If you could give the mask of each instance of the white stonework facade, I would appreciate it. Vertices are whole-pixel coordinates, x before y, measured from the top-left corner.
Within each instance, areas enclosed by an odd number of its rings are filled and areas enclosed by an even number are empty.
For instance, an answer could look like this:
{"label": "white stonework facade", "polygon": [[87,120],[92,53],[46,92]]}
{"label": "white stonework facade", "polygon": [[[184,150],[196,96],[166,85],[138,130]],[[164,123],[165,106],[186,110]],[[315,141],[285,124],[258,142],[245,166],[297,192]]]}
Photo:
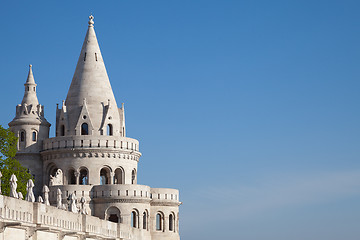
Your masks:
{"label": "white stonework facade", "polygon": [[[75,71],[66,99],[56,111],[55,137],[49,138],[50,123],[45,119],[43,106],[39,104],[36,93],[36,86],[31,65],[25,87],[24,99],[16,108],[16,117],[8,124],[19,140],[17,158],[35,177],[35,195],[40,195],[43,184],[50,187],[50,207],[40,203],[32,203],[1,196],[0,201],[0,213],[3,220],[7,216],[10,222],[14,221],[11,211],[16,211],[31,212],[31,216],[26,215],[26,222],[14,228],[18,231],[25,231],[25,239],[51,239],[50,234],[60,235],[65,239],[100,239],[179,240],[179,191],[175,189],[151,188],[149,186],[137,184],[137,167],[141,154],[139,150],[139,141],[126,136],[124,103],[118,108],[110,83],[94,30],[93,17],[90,15],[88,28]],[[74,192],[78,198],[85,197],[88,215],[75,214],[56,208],[56,193],[59,188],[62,192],[62,201],[66,202],[69,195]],[[1,231],[5,223],[0,228],[0,240],[4,238],[6,231]],[[26,238],[29,231],[39,233]],[[63,228],[67,224],[71,224],[71,229]],[[7,232],[13,228],[10,223]],[[35,230],[37,225],[44,228]]]}

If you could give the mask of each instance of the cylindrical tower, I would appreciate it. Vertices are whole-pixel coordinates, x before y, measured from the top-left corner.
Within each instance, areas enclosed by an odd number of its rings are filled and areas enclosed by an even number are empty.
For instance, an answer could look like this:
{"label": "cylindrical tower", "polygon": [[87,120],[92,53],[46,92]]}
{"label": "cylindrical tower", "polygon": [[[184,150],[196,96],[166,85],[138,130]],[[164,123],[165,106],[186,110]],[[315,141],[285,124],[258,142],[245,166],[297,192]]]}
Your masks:
{"label": "cylindrical tower", "polygon": [[71,193],[75,193],[78,199],[84,197],[88,211],[91,215],[114,222],[119,223],[119,228],[130,229],[131,239],[152,240],[179,240],[178,208],[180,204],[178,189],[152,189],[148,186],[137,184],[138,161],[141,156],[138,140],[126,137],[124,105],[118,109],[96,37],[93,25],[93,17],[90,16],[89,25],[76,68],[66,99],[56,113],[56,137],[44,140],[42,155],[43,163],[44,183],[50,185],[50,204],[56,204],[56,192],[59,188],[62,192],[63,203]]}
{"label": "cylindrical tower", "polygon": [[18,138],[18,150],[16,157],[24,167],[28,168],[35,178],[35,188],[34,190],[36,194],[40,194],[43,183],[42,178],[43,168],[40,152],[42,149],[43,141],[49,137],[49,133],[50,123],[44,118],[44,107],[39,104],[36,92],[36,84],[33,76],[32,65],[30,65],[28,76],[25,84],[25,90],[22,102],[16,106],[16,117],[8,124],[11,130]]}

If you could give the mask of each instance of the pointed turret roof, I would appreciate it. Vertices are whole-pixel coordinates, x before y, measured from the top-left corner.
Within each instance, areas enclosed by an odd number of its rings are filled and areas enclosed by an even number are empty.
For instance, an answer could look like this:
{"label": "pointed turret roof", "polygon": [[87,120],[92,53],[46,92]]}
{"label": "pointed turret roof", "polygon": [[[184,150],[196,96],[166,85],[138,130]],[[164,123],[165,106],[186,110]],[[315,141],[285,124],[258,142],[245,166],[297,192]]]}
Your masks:
{"label": "pointed turret roof", "polygon": [[[93,130],[91,134],[99,135],[103,134],[106,127],[104,124],[110,121],[114,128],[116,134],[120,134],[120,118],[116,102],[110,83],[95,32],[94,25],[93,16],[89,17],[88,27],[81,51],[69,90],[66,99],[65,103],[67,111],[69,126],[69,134],[79,134],[79,124],[92,122]],[[86,110],[87,114],[84,114],[84,107]]]}
{"label": "pointed turret roof", "polygon": [[116,104],[114,96],[107,73],[101,53],[93,25],[94,23],[93,16],[89,16],[89,25],[77,64],[75,72],[67,95],[66,102],[66,107],[75,106],[82,106],[83,101],[85,98],[88,105],[99,104],[99,101],[106,103],[110,100],[112,105]]}
{"label": "pointed turret roof", "polygon": [[25,89],[24,96],[21,104],[23,105],[25,102],[27,105],[31,105],[36,106],[39,104],[36,92],[36,88],[37,84],[35,82],[32,70],[32,66],[30,63],[29,67],[29,71],[27,79],[25,85],[24,83]]}
{"label": "pointed turret roof", "polygon": [[29,67],[29,71],[27,79],[24,85],[25,89],[23,99],[21,103],[16,106],[16,116],[9,124],[10,127],[17,125],[29,125],[27,124],[44,125],[50,127],[51,124],[45,119],[44,114],[44,106],[40,105],[37,96],[36,92],[36,88],[37,84],[35,82],[32,70],[32,66],[30,63]]}

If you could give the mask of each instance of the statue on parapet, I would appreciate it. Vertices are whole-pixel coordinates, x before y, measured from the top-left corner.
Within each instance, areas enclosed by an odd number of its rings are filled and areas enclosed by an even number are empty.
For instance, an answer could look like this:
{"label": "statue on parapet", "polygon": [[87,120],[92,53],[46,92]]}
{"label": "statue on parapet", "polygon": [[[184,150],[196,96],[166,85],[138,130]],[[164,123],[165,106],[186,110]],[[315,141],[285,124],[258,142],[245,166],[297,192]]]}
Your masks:
{"label": "statue on parapet", "polygon": [[24,199],[23,194],[20,192],[16,193],[18,194],[18,198],[22,200]]}
{"label": "statue on parapet", "polygon": [[25,200],[31,202],[35,202],[35,197],[33,192],[34,184],[32,180],[30,178],[27,183],[27,192]]}
{"label": "statue on parapet", "polygon": [[80,202],[80,207],[81,205],[80,212],[81,214],[88,215],[88,212],[85,205],[86,201],[87,200],[83,197],[81,197]]}
{"label": "statue on parapet", "polygon": [[57,169],[57,170],[54,176],[50,175],[50,181],[49,186],[62,185],[63,185],[63,173],[61,169]]}
{"label": "statue on parapet", "polygon": [[62,207],[62,193],[60,189],[58,188],[56,193],[57,195],[56,204],[57,202],[57,208],[62,209],[63,205]]}
{"label": "statue on parapet", "polygon": [[17,190],[17,179],[15,175],[13,174],[12,173],[10,180],[10,197],[19,198],[18,194],[16,190]]}
{"label": "statue on parapet", "polygon": [[70,208],[69,210],[74,213],[78,213],[79,212],[77,206],[77,199],[75,193],[71,193],[69,197],[70,199]]}
{"label": "statue on parapet", "polygon": [[44,203],[43,198],[40,196],[38,196],[38,198],[37,202],[42,203]]}
{"label": "statue on parapet", "polygon": [[47,185],[44,185],[42,190],[44,198],[44,204],[46,205],[50,205],[49,200],[49,187],[48,189]]}

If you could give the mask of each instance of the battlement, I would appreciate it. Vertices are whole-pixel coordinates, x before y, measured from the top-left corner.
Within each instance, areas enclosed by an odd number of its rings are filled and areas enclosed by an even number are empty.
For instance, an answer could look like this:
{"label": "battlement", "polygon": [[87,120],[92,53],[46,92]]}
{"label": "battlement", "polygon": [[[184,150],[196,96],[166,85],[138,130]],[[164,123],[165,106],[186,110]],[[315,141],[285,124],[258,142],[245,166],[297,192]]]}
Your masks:
{"label": "battlement", "polygon": [[169,204],[173,204],[178,205],[182,204],[179,201],[179,192],[177,189],[161,188],[151,188],[151,191],[152,205],[156,205],[154,204],[161,205],[166,203]]}
{"label": "battlement", "polygon": [[44,140],[43,145],[43,151],[69,148],[70,149],[78,148],[85,149],[103,149],[105,148],[119,150],[123,150],[131,152],[139,152],[139,141],[135,139],[126,137],[112,136],[100,136],[84,135],[79,136],[62,136],[51,138]]}
{"label": "battlement", "polygon": [[132,199],[136,199],[141,200],[150,201],[150,187],[148,186],[143,185],[123,184],[115,184],[111,185],[98,185],[93,187],[92,194],[95,201],[97,197],[98,198],[113,198]]}

